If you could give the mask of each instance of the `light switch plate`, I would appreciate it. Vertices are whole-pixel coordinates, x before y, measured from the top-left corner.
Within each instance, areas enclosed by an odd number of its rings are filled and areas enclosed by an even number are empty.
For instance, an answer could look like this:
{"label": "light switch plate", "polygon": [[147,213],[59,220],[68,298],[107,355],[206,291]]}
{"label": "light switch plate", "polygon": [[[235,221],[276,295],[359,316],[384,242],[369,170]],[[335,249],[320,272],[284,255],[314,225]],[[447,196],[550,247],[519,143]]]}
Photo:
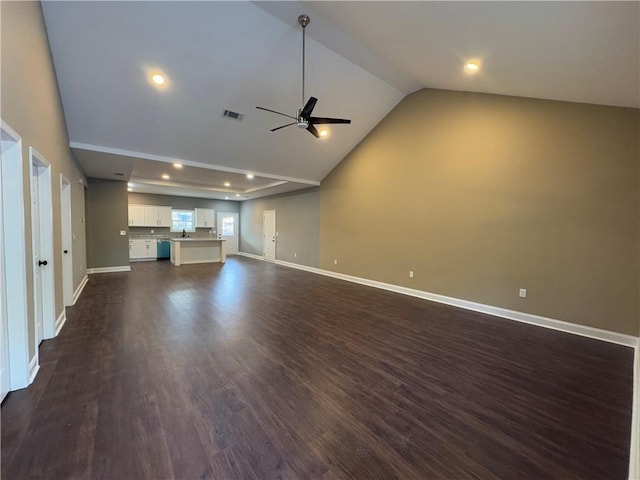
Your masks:
{"label": "light switch plate", "polygon": [[121,230],[120,233],[121,236],[125,236],[126,235],[126,231],[125,230]]}

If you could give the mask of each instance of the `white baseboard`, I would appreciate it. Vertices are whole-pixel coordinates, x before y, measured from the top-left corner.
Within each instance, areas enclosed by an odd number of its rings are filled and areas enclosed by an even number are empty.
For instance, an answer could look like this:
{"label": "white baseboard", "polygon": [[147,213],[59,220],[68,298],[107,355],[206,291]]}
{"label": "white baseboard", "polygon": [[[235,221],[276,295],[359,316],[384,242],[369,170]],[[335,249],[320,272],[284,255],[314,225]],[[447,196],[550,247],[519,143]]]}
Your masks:
{"label": "white baseboard", "polygon": [[66,322],[66,311],[64,308],[61,313],[57,318],[55,324],[55,336],[57,336]]}
{"label": "white baseboard", "polygon": [[238,255],[243,256],[257,260],[265,261],[263,256],[261,256],[249,253],[243,252],[238,252]]}
{"label": "white baseboard", "polygon": [[130,265],[125,265],[127,266],[123,266],[105,267],[91,268],[87,269],[87,274],[107,273],[122,272],[130,272],[131,270]]}
{"label": "white baseboard", "polygon": [[640,480],[640,339],[635,347],[634,366],[633,393],[632,416],[630,452],[629,480]]}
{"label": "white baseboard", "polygon": [[38,360],[39,359],[37,353],[36,353],[29,363],[29,385],[33,383],[40,368]]}
{"label": "white baseboard", "polygon": [[73,295],[72,301],[71,305],[75,305],[82,292],[88,281],[88,276],[86,273],[85,275],[76,289]]}
{"label": "white baseboard", "polygon": [[601,329],[572,323],[536,315],[478,303],[414,289],[349,275],[279,260],[275,260],[276,264],[307,271],[347,281],[432,301],[512,320],[570,333],[631,347],[637,347],[638,337]]}

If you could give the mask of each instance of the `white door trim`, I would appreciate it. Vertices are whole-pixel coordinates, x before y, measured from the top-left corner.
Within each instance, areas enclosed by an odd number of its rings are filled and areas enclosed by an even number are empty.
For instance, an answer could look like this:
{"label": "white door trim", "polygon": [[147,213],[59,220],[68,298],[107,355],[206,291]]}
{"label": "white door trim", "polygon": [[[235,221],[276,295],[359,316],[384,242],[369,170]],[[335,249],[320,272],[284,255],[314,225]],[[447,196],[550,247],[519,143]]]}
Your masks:
{"label": "white door trim", "polygon": [[63,304],[65,307],[73,305],[73,240],[71,202],[71,182],[62,174],[60,174],[60,189],[61,221],[61,243],[62,251],[61,255],[62,263]]}
{"label": "white door trim", "polygon": [[22,389],[30,384],[29,371],[30,361],[29,354],[27,284],[25,215],[23,181],[22,139],[7,123],[0,119],[1,143],[2,183],[3,206],[2,225],[4,236],[4,251],[0,252],[4,257],[4,265],[7,278],[12,280],[5,284],[7,301],[9,352],[11,390]]}
{"label": "white door trim", "polygon": [[4,209],[4,205],[2,195],[2,167],[0,163],[0,224],[3,228],[0,229],[0,267],[0,401],[4,400],[10,389],[10,374],[8,330],[8,318],[6,306],[6,274],[4,266],[4,227],[2,220]]}
{"label": "white door trim", "polygon": [[[39,267],[34,260],[34,256],[32,251],[32,262],[34,270],[33,277],[35,281],[35,269],[40,267],[40,272],[42,284],[42,317],[43,339],[55,338],[55,322],[56,318],[55,311],[54,269],[53,246],[53,224],[51,166],[44,156],[30,145],[29,150],[30,180],[33,179],[34,165],[43,171],[38,176],[38,189],[40,241],[40,250],[43,261],[47,262],[47,266]],[[35,252],[34,238],[32,234],[32,245]],[[37,295],[34,295],[34,302],[37,301]]]}

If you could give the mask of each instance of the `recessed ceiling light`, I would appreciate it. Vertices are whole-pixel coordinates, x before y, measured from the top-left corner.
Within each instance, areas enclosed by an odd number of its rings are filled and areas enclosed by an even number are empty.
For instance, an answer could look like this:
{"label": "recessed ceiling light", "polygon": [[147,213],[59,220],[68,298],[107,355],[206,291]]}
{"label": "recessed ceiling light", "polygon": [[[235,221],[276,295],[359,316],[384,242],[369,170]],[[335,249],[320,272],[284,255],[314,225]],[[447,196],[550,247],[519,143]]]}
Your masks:
{"label": "recessed ceiling light", "polygon": [[327,129],[323,129],[319,131],[320,138],[321,137],[327,137],[328,135],[328,131]]}
{"label": "recessed ceiling light", "polygon": [[225,200],[228,200],[230,198],[227,196],[226,195]]}
{"label": "recessed ceiling light", "polygon": [[183,167],[184,166],[180,163],[175,163],[173,164],[174,168],[178,169],[182,169]]}
{"label": "recessed ceiling light", "polygon": [[127,190],[128,192],[132,192],[132,188],[128,188]]}
{"label": "recessed ceiling light", "polygon": [[475,61],[471,61],[466,63],[465,62],[464,71],[471,74],[476,73],[480,70],[480,66],[479,62]]}
{"label": "recessed ceiling light", "polygon": [[165,79],[164,76],[159,73],[156,73],[151,76],[151,80],[157,85],[162,85],[165,83]]}
{"label": "recessed ceiling light", "polygon": [[229,181],[225,181],[224,184],[225,187],[230,187],[230,185],[231,185]]}
{"label": "recessed ceiling light", "polygon": [[167,174],[162,174],[162,179],[167,180],[171,179],[169,178],[171,177]]}
{"label": "recessed ceiling light", "polygon": [[235,194],[236,197],[240,197],[240,194],[238,193]]}
{"label": "recessed ceiling light", "polygon": [[246,173],[246,178],[252,180],[250,179],[254,179],[254,175],[250,173],[248,173],[247,175]]}
{"label": "recessed ceiling light", "polygon": [[128,182],[128,187],[133,187],[133,183],[132,182]]}

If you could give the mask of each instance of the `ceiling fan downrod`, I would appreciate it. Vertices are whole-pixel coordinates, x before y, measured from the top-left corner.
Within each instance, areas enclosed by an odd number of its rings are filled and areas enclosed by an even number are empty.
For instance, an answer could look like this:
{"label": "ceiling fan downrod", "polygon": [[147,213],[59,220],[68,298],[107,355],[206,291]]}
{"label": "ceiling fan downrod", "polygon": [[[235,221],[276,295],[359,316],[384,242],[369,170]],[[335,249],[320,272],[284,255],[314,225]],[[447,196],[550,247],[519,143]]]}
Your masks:
{"label": "ceiling fan downrod", "polygon": [[298,22],[302,29],[303,34],[302,41],[302,98],[301,105],[305,105],[305,47],[306,27],[310,22],[310,18],[307,14],[303,14],[298,16]]}

